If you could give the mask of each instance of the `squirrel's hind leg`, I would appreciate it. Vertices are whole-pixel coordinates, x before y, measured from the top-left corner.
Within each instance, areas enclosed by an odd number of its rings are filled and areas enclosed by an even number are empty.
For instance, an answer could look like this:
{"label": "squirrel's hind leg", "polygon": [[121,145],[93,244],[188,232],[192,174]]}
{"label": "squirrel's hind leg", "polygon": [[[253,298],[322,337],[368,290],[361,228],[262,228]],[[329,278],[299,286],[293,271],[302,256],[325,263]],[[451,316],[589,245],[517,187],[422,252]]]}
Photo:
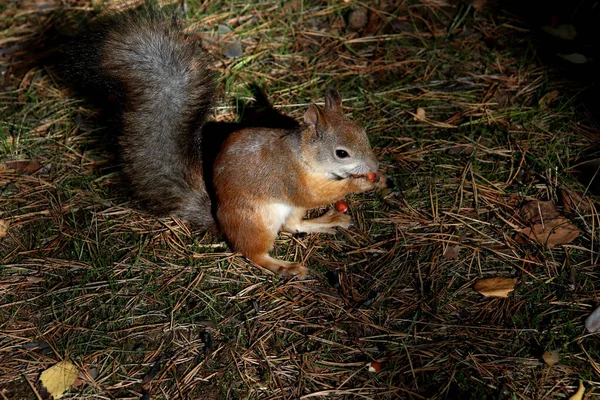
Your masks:
{"label": "squirrel's hind leg", "polygon": [[259,265],[269,270],[279,276],[284,277],[298,276],[301,279],[305,279],[308,273],[308,269],[297,262],[288,262],[271,257],[267,252],[262,254],[252,255],[247,256],[247,258]]}
{"label": "squirrel's hind leg", "polygon": [[316,218],[308,219],[303,219],[306,210],[301,208],[296,208],[290,214],[284,224],[284,230],[291,233],[297,233],[301,232],[308,233],[334,233],[336,227],[348,228],[351,224],[352,221],[350,216],[331,209],[321,216]]}
{"label": "squirrel's hind leg", "polygon": [[280,276],[288,277],[295,276],[304,279],[307,275],[309,269],[296,262],[288,262],[271,257],[269,253],[272,248],[280,228],[291,209],[286,210],[280,205],[269,206],[220,208],[217,213],[221,230],[225,235],[235,251],[242,254],[246,258]]}

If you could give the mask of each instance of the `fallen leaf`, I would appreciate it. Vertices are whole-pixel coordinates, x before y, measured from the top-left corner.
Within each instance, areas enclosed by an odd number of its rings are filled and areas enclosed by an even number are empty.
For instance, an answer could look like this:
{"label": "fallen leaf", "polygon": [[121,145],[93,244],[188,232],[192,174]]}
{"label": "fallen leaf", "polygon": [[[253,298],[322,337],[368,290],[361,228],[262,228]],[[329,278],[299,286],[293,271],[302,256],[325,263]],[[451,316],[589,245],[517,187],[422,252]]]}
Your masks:
{"label": "fallen leaf", "polygon": [[572,191],[567,189],[560,189],[560,199],[563,206],[566,212],[589,212],[593,211],[594,205],[589,196],[584,196],[584,194],[580,192],[576,191]]}
{"label": "fallen leaf", "polygon": [[16,161],[6,161],[5,163],[7,167],[24,173],[34,173],[41,169],[42,165],[39,162],[31,160],[27,161],[18,160]]}
{"label": "fallen leaf", "polygon": [[85,384],[85,383],[81,378],[77,377],[74,382],[73,385],[75,388],[79,388]]}
{"label": "fallen leaf", "polygon": [[487,278],[479,279],[475,282],[474,286],[474,290],[486,297],[496,297],[507,298],[509,293],[513,291],[516,285],[517,280],[512,278],[498,277],[493,277],[491,278]]}
{"label": "fallen leaf", "polygon": [[575,53],[565,54],[557,53],[556,55],[561,58],[565,60],[574,64],[583,64],[588,62],[589,60],[586,56],[580,53]]}
{"label": "fallen leaf", "polygon": [[532,227],[525,228],[519,231],[522,234],[536,241],[541,244],[546,245],[550,248],[556,245],[566,244],[571,242],[577,238],[580,232],[570,221],[565,218],[556,218],[536,224]]}
{"label": "fallen leaf", "polygon": [[56,399],[60,398],[69,387],[74,384],[79,374],[77,367],[68,361],[62,361],[42,372],[40,379],[42,384],[51,395]]}
{"label": "fallen leaf", "polygon": [[34,283],[38,283],[43,281],[43,278],[39,276],[31,275],[27,276],[26,277],[27,282]]}
{"label": "fallen leaf", "polygon": [[543,108],[547,108],[550,104],[560,96],[560,92],[558,90],[554,90],[550,92],[545,94],[539,101],[539,105]]}
{"label": "fallen leaf", "polygon": [[542,26],[542,30],[558,38],[565,40],[574,40],[577,35],[577,32],[575,26],[568,24],[563,24],[556,27],[548,26]]}
{"label": "fallen leaf", "polygon": [[468,144],[460,144],[453,146],[448,149],[448,154],[453,155],[470,155],[474,152],[474,148],[472,145]]}
{"label": "fallen leaf", "polygon": [[577,391],[573,396],[569,397],[569,400],[582,400],[585,393],[585,388],[582,381],[580,379],[579,384],[579,386]]}
{"label": "fallen leaf", "polygon": [[545,351],[542,356],[542,359],[550,366],[554,366],[559,360],[559,352],[556,350],[551,350],[549,351]]}
{"label": "fallen leaf", "polygon": [[458,258],[461,247],[459,245],[455,245],[453,246],[449,246],[446,250],[443,255],[445,259],[451,260],[456,259]]}
{"label": "fallen leaf", "polygon": [[426,116],[426,113],[424,109],[420,107],[418,109],[417,107],[416,113],[413,119],[416,121],[421,121],[425,120]]}
{"label": "fallen leaf", "polygon": [[600,307],[598,307],[589,315],[585,321],[585,326],[588,331],[592,333],[598,331],[600,328]]}
{"label": "fallen leaf", "polygon": [[9,226],[8,221],[4,220],[0,220],[0,239],[1,239],[7,236],[8,232],[8,228]]}
{"label": "fallen leaf", "polygon": [[536,223],[551,219],[557,218],[561,216],[555,206],[551,201],[542,201],[534,200],[536,201],[531,201],[525,204],[521,207],[520,214],[526,222],[531,223]]}
{"label": "fallen leaf", "polygon": [[499,105],[504,107],[507,106],[514,104],[514,98],[515,96],[511,91],[500,88],[494,92],[494,99]]}
{"label": "fallen leaf", "polygon": [[570,243],[578,236],[580,232],[576,226],[567,219],[560,215],[554,204],[549,201],[536,201],[527,202],[521,209],[520,214],[524,220],[532,226],[521,229],[519,233],[549,247],[557,245]]}

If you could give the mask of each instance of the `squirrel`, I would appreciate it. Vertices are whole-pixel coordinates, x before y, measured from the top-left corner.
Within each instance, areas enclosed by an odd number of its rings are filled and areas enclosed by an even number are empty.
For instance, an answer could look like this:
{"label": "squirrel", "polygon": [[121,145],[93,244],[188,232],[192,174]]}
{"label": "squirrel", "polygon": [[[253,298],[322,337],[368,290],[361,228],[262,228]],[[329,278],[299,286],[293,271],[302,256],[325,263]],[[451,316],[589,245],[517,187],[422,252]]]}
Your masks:
{"label": "squirrel", "polygon": [[311,104],[304,115],[304,124],[290,129],[248,128],[235,131],[226,138],[212,165],[206,165],[203,147],[206,121],[216,97],[215,75],[210,69],[209,55],[197,44],[188,40],[174,20],[156,8],[146,7],[144,11],[132,10],[100,19],[68,46],[65,52],[66,65],[64,72],[77,86],[107,99],[119,117],[120,135],[119,139],[124,171],[130,181],[134,193],[155,215],[173,215],[202,229],[220,233],[235,251],[256,264],[282,276],[306,277],[308,270],[299,263],[280,260],[269,256],[279,230],[295,233],[332,233],[335,227],[350,227],[352,217],[332,209],[318,218],[303,219],[307,210],[332,204],[348,194],[368,191],[385,186],[385,176],[377,172],[379,165],[363,128],[349,120],[343,113],[341,96],[334,90],[328,90],[323,107]]}

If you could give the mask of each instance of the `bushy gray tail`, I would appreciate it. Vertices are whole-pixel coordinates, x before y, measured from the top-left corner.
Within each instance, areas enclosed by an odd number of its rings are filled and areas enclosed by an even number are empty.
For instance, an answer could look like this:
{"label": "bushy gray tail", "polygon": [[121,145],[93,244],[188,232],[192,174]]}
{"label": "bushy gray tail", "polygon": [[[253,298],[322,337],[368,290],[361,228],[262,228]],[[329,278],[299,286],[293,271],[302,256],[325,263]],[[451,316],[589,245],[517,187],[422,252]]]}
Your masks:
{"label": "bushy gray tail", "polygon": [[67,48],[67,74],[85,91],[109,100],[117,113],[121,135],[119,140],[125,171],[137,196],[153,211],[162,214],[174,214],[203,228],[213,228],[214,222],[211,213],[211,206],[204,179],[201,158],[202,129],[215,97],[214,75],[209,71],[207,55],[198,45],[187,40],[172,18],[152,6],[141,9],[101,19]]}

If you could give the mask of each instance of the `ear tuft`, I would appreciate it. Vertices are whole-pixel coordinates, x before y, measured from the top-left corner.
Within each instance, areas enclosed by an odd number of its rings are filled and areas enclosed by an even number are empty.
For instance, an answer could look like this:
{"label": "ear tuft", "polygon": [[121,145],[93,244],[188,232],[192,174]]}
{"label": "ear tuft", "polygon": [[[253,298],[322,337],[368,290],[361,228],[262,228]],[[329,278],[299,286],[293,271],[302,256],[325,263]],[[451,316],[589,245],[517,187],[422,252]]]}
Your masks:
{"label": "ear tuft", "polygon": [[309,133],[311,140],[320,139],[320,130],[319,126],[322,126],[324,122],[322,112],[320,108],[313,104],[310,104],[304,116],[304,121],[308,127],[307,133]]}
{"label": "ear tuft", "polygon": [[325,108],[334,111],[341,109],[342,101],[341,97],[338,91],[334,89],[329,89],[325,97]]}
{"label": "ear tuft", "polygon": [[304,121],[307,125],[312,126],[316,126],[318,121],[318,117],[319,111],[317,107],[313,104],[310,104],[308,108],[304,115]]}

